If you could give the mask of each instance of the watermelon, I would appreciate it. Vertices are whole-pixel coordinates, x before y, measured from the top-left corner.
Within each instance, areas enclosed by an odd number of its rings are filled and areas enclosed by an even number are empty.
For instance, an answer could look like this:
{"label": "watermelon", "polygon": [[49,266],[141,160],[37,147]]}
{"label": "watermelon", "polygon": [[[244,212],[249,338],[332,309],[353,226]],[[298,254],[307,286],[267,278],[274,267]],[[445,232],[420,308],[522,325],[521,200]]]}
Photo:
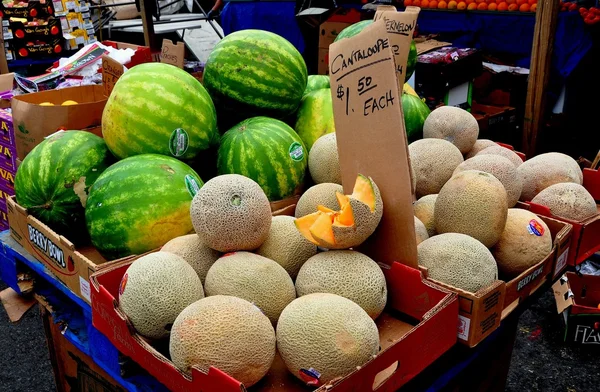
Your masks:
{"label": "watermelon", "polygon": [[216,126],[216,111],[210,96],[201,84],[191,75],[179,68],[164,63],[148,63],[138,65],[123,74],[116,84],[106,104],[102,119],[102,133],[107,145],[114,154],[121,159],[131,156],[150,153],[172,156],[185,161],[194,160],[201,152],[217,142],[219,136]]}
{"label": "watermelon", "polygon": [[309,75],[307,85],[305,90],[304,95],[316,90],[326,88],[330,88],[330,81],[329,76],[325,75]]}
{"label": "watermelon", "polygon": [[422,138],[423,136],[423,127],[425,120],[430,113],[429,107],[417,96],[406,93],[405,92],[402,96],[402,105],[407,136],[409,143]]}
{"label": "watermelon", "polygon": [[[219,111],[219,128],[225,130],[242,120],[256,116],[267,116],[281,119],[292,113],[297,109],[307,84],[307,69],[303,57],[291,43],[279,35],[266,31],[249,29],[236,32],[228,35],[216,45],[206,62],[203,77],[204,84],[211,95]],[[231,125],[224,128],[224,124]]]}
{"label": "watermelon", "polygon": [[316,90],[310,93],[305,96],[302,101],[299,109],[297,113],[297,120],[294,128],[304,143],[308,153],[317,139],[324,135],[335,131],[331,91],[329,88]]}
{"label": "watermelon", "polygon": [[83,242],[86,238],[84,210],[89,188],[102,173],[107,168],[114,162],[114,158],[101,138],[89,132],[81,131],[63,131],[50,136],[39,144],[25,157],[18,170],[15,179],[15,188],[16,202],[37,218],[59,234],[63,235],[75,243]]}
{"label": "watermelon", "polygon": [[266,117],[254,117],[241,122],[229,130],[222,136],[218,154],[217,165],[219,174],[239,174],[250,178],[258,183],[271,202],[284,199],[295,194],[302,187],[307,164],[307,152],[302,140],[293,129],[281,121]]}
{"label": "watermelon", "polygon": [[354,36],[360,33],[364,28],[373,23],[373,20],[364,20],[353,24],[343,29],[338,35],[333,42],[336,42],[345,38],[349,38]]}
{"label": "watermelon", "polygon": [[[345,38],[349,38],[354,36],[360,33],[364,28],[373,23],[373,20],[363,20],[347,27],[340,32],[334,41],[335,42]],[[413,39],[410,46],[409,53],[407,63],[407,68],[405,80],[409,80],[413,73],[415,69],[417,61],[417,51],[416,44]]]}
{"label": "watermelon", "polygon": [[190,216],[190,207],[193,197],[203,184],[196,172],[183,162],[171,157],[155,154],[143,154],[124,159],[109,167],[96,181],[90,190],[85,213],[88,228],[93,244],[108,260],[146,252],[160,247],[173,238],[190,233],[193,229]]}

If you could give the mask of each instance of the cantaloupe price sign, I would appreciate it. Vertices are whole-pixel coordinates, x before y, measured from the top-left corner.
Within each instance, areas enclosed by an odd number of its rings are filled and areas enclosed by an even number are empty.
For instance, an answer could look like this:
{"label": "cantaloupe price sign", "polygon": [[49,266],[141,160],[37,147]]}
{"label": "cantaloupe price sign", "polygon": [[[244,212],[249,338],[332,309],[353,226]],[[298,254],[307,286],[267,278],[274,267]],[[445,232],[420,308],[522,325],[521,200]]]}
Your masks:
{"label": "cantaloupe price sign", "polygon": [[333,43],[330,47],[329,57],[330,81],[337,141],[344,193],[351,194],[357,174],[371,176],[380,189],[383,202],[383,217],[377,230],[368,241],[363,251],[379,262],[391,263],[397,260],[416,268],[416,246],[407,145],[396,74],[395,61],[391,43],[383,19],[367,27],[358,35]]}

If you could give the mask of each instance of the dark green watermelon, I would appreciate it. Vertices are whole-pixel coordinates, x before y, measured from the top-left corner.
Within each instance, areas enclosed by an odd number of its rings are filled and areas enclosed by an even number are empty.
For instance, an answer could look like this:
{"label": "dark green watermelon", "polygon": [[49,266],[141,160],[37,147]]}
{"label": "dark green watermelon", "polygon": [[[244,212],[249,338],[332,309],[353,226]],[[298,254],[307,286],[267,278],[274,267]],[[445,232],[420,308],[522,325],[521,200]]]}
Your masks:
{"label": "dark green watermelon", "polygon": [[423,136],[423,127],[425,120],[430,113],[430,110],[426,104],[417,96],[405,93],[402,96],[402,105],[404,116],[405,125],[408,141],[409,143],[422,138]]}

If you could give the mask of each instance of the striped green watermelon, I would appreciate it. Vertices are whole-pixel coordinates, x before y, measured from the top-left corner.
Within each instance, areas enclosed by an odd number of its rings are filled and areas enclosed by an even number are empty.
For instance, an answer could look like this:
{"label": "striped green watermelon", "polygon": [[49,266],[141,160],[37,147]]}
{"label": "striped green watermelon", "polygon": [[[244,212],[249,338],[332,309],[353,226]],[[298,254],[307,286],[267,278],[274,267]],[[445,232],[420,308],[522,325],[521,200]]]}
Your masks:
{"label": "striped green watermelon", "polygon": [[330,81],[329,76],[325,75],[309,75],[307,85],[305,90],[304,95],[316,90],[326,88],[330,88]]}
{"label": "striped green watermelon", "polygon": [[250,178],[258,183],[264,191],[270,201],[278,201],[293,195],[303,184],[307,163],[307,153],[303,142],[293,129],[281,121],[266,117],[254,117],[241,122],[224,134],[221,139],[221,144],[219,148],[217,164],[219,174],[239,174]]}
{"label": "striped green watermelon", "polygon": [[143,154],[124,159],[108,168],[97,180],[90,190],[85,213],[88,229],[93,244],[106,258],[113,259],[135,254],[140,254],[160,247],[173,238],[187,234],[193,230],[190,215],[190,206],[195,193],[204,185],[197,173],[186,164],[174,158],[156,154]]}
{"label": "striped green watermelon", "polygon": [[121,159],[140,154],[155,153],[174,157],[186,161],[194,160],[200,152],[207,149],[218,140],[218,132],[216,126],[216,111],[210,96],[201,84],[191,75],[179,68],[164,63],[147,63],[138,65],[127,71],[117,82],[105,106],[102,121],[102,133],[107,145],[114,154]]}
{"label": "striped green watermelon", "polygon": [[[363,20],[347,27],[340,32],[334,41],[335,42],[345,38],[349,38],[354,36],[360,33],[364,28],[373,23],[373,20]],[[409,52],[407,63],[407,70],[405,80],[408,81],[414,72],[416,66],[417,60],[417,50],[415,42],[413,40],[410,47]]]}
{"label": "striped green watermelon", "polygon": [[419,97],[408,93],[402,93],[402,106],[404,115],[404,119],[407,136],[409,143],[422,138],[423,136],[423,127],[425,120],[430,113],[430,109]]}
{"label": "striped green watermelon", "polygon": [[303,99],[297,114],[297,120],[294,128],[304,143],[308,152],[316,140],[320,137],[328,133],[334,132],[335,130],[331,92],[330,88],[325,88],[314,91],[306,95]]}
{"label": "striped green watermelon", "polygon": [[219,128],[225,130],[242,120],[256,116],[268,116],[281,119],[295,111],[299,104],[307,84],[307,67],[301,55],[291,43],[279,35],[266,31],[249,29],[236,32],[227,36],[216,45],[206,62],[203,77],[203,83],[211,95],[219,112]]}
{"label": "striped green watermelon", "polygon": [[18,170],[15,179],[15,189],[16,201],[30,213],[58,233],[77,243],[86,239],[84,211],[88,189],[102,173],[115,160],[102,139],[94,134],[83,131],[67,131],[57,133],[41,142],[25,157]]}

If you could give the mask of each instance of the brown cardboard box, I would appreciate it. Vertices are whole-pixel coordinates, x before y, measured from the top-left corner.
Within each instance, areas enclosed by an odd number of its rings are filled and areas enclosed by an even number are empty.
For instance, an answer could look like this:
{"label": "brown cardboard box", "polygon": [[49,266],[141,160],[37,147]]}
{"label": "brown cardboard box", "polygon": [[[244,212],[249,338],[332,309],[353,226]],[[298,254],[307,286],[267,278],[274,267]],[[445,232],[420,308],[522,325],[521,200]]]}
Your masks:
{"label": "brown cardboard box", "polygon": [[[13,73],[10,73],[6,74],[0,75],[0,92],[9,91],[13,89],[14,75]],[[11,100],[3,99],[1,100],[0,101],[0,108],[4,109],[5,108],[10,108],[11,106]]]}
{"label": "brown cardboard box", "polygon": [[351,25],[351,23],[343,22],[335,22],[327,21],[320,24],[319,43],[319,49],[328,49],[329,45],[333,43],[339,33],[345,28]]}
{"label": "brown cardboard box", "polygon": [[318,55],[318,74],[321,75],[329,75],[328,62],[329,49],[325,48],[319,48]]}
{"label": "brown cardboard box", "polygon": [[[21,161],[26,155],[46,137],[60,130],[86,130],[101,136],[101,118],[107,99],[104,93],[103,86],[94,85],[68,88],[59,90],[52,90],[17,96],[12,99],[13,123],[15,133],[17,156]],[[78,105],[66,106],[60,106],[63,101],[72,100],[78,102]],[[57,106],[39,106],[44,102],[51,102]]]}

